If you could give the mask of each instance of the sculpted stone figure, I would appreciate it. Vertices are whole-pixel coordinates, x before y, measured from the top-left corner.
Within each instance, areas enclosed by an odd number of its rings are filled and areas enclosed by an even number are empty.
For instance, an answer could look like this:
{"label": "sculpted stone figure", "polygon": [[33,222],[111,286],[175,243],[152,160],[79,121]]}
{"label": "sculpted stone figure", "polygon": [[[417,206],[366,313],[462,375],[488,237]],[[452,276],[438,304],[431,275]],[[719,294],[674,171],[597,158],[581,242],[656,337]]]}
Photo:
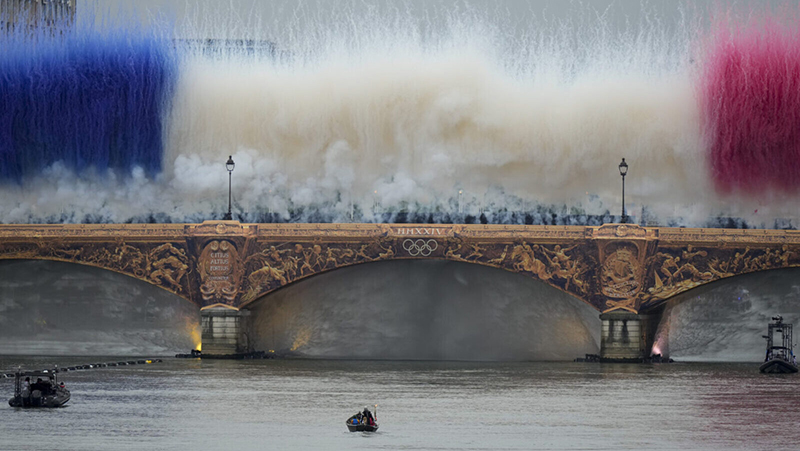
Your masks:
{"label": "sculpted stone figure", "polygon": [[781,251],[778,257],[780,267],[790,267],[790,260],[795,257],[795,253],[789,249],[789,246],[784,244],[781,249]]}
{"label": "sculpted stone figure", "polygon": [[154,281],[160,284],[166,281],[167,285],[177,291],[181,291],[182,289],[181,281],[184,277],[189,267],[174,256],[170,256],[165,258],[158,260],[152,264],[153,271],[150,274],[150,278]]}
{"label": "sculpted stone figure", "polygon": [[334,268],[338,266],[338,260],[335,255],[334,248],[328,247],[325,260],[321,268],[327,268],[329,267]]}
{"label": "sculpted stone figure", "polygon": [[248,276],[248,280],[252,286],[269,286],[273,281],[278,282],[278,287],[287,284],[287,280],[284,276],[284,271],[273,267],[270,264],[266,263],[263,267],[255,271]]}
{"label": "sculpted stone figure", "polygon": [[488,263],[494,265],[501,265],[502,263],[505,259],[508,251],[509,245],[506,245],[503,250],[501,254],[501,255],[496,258],[489,260]]}
{"label": "sculpted stone figure", "polygon": [[445,251],[445,258],[452,260],[463,260],[462,255],[456,252],[461,249],[462,245],[460,240],[454,240],[449,242],[447,247]]}
{"label": "sculpted stone figure", "polygon": [[671,285],[673,281],[675,274],[677,274],[681,267],[677,264],[681,261],[680,257],[662,253],[658,253],[657,256],[664,258],[660,268],[661,273],[665,276],[667,281],[665,285]]}
{"label": "sculpted stone figure", "polygon": [[367,254],[366,251],[370,246],[370,244],[363,244],[356,253],[355,257],[360,258],[366,261],[370,261],[374,260],[374,258]]}
{"label": "sculpted stone figure", "polygon": [[316,244],[307,249],[305,249],[302,245],[298,244],[296,246],[296,252],[302,255],[302,260],[303,262],[300,268],[300,276],[306,275],[306,268],[309,274],[314,273],[316,268],[320,267],[321,247]]}
{"label": "sculpted stone figure", "polygon": [[390,259],[394,257],[395,253],[394,249],[387,243],[385,247],[382,243],[378,245],[384,252],[379,253],[378,255],[378,259]]}
{"label": "sculpted stone figure", "polygon": [[519,272],[524,271],[531,272],[537,276],[540,280],[547,281],[553,276],[548,270],[547,265],[540,260],[535,256],[534,249],[538,250],[540,249],[539,245],[535,245],[532,247],[525,242],[516,246],[512,249],[511,260],[514,261],[512,267]]}
{"label": "sculpted stone figure", "polygon": [[479,245],[470,243],[472,244],[469,244],[470,249],[470,253],[463,259],[467,260],[474,259],[479,259],[483,257],[483,253],[481,248]]}
{"label": "sculpted stone figure", "polygon": [[555,245],[552,251],[543,246],[541,248],[550,261],[555,264],[557,262],[560,266],[565,268],[570,266],[570,257],[565,254],[578,246],[574,245],[563,250],[560,245]]}

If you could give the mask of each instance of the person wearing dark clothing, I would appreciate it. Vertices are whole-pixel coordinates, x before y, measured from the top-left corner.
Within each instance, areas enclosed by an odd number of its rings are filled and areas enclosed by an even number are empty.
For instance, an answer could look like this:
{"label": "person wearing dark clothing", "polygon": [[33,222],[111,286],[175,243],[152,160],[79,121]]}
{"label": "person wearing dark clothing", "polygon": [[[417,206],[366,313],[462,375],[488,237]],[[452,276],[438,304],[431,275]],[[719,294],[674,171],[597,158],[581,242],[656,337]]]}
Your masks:
{"label": "person wearing dark clothing", "polygon": [[362,415],[364,418],[365,423],[368,425],[374,425],[375,423],[373,415],[367,407],[365,407],[362,413]]}
{"label": "person wearing dark clothing", "polygon": [[31,393],[39,389],[41,395],[48,395],[52,391],[52,387],[50,381],[44,381],[40,378],[37,378],[37,382],[31,385]]}

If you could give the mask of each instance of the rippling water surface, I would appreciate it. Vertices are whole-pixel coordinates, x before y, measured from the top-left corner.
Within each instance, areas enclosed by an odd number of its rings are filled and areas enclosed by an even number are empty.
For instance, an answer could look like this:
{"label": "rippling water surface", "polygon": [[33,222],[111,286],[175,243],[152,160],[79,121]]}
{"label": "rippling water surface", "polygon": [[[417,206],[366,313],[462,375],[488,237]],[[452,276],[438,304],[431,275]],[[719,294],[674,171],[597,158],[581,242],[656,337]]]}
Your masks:
{"label": "rippling water surface", "polygon": [[[567,363],[496,363],[294,360],[223,361],[166,359],[163,363],[77,371],[63,374],[73,399],[62,409],[24,410],[0,406],[0,450],[82,449],[87,450],[168,449],[217,450],[313,449],[320,450],[387,449],[512,449],[798,449],[800,414],[800,376],[759,375],[756,363],[716,364],[686,363],[655,365],[618,365]],[[365,405],[377,404],[380,429],[376,434],[348,433],[343,420]],[[90,362],[85,358],[0,358],[0,369],[7,372],[21,364],[25,368],[45,368],[53,364],[72,365]],[[12,395],[12,379],[0,379],[3,395]]]}

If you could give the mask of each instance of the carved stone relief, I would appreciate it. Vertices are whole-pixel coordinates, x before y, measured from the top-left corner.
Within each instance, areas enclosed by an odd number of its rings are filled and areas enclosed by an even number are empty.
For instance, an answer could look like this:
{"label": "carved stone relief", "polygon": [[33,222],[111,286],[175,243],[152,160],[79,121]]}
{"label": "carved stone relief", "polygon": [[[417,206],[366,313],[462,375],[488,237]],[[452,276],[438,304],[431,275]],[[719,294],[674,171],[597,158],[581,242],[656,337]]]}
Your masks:
{"label": "carved stone relief", "polygon": [[621,243],[609,246],[606,250],[607,254],[600,271],[601,290],[605,296],[617,299],[626,299],[634,297],[641,289],[643,270],[639,261],[639,251],[636,245],[628,243]]}
{"label": "carved stone relief", "polygon": [[145,280],[175,293],[188,296],[188,280],[189,264],[186,249],[171,243],[127,243],[120,239],[105,243],[73,243],[59,239],[48,241],[41,240],[38,244],[28,243],[0,244],[0,258],[41,258],[85,264],[109,269]]}
{"label": "carved stone relief", "polygon": [[636,311],[651,308],[677,294],[712,281],[754,271],[800,266],[800,231],[644,228],[633,224],[609,224],[598,227],[481,225],[355,224],[241,224],[235,221],[208,221],[202,224],[0,225],[0,259],[52,259],[102,267],[145,280],[202,305],[222,303],[238,307],[289,283],[318,273],[358,263],[396,259],[431,258],[468,262],[500,268],[530,276],[579,297],[602,311],[620,308]]}
{"label": "carved stone relief", "polygon": [[212,240],[205,245],[198,261],[198,270],[201,282],[200,291],[204,304],[222,303],[232,305],[238,296],[242,274],[241,258],[235,246],[228,240]]}

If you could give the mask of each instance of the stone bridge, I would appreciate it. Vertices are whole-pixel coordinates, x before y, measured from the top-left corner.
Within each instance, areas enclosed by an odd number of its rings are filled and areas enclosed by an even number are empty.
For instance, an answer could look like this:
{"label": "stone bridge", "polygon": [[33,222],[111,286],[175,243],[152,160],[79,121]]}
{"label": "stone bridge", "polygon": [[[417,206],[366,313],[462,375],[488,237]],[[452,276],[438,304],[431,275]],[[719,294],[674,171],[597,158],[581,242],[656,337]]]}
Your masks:
{"label": "stone bridge", "polygon": [[[608,358],[637,358],[648,353],[654,330],[652,318],[667,299],[703,284],[750,272],[800,266],[800,231],[639,227],[631,224],[609,224],[601,226],[561,226],[405,224],[243,224],[236,221],[209,221],[199,224],[0,225],[0,259],[46,259],[90,265],[129,275],[160,287],[200,306],[204,316],[204,352],[209,351],[214,329],[239,351],[248,346],[228,335],[238,335],[250,304],[271,292],[296,281],[345,266],[398,259],[442,259],[491,266],[531,277],[575,296],[599,311],[603,320],[602,354]],[[223,324],[231,325],[232,333],[219,329]]]}

